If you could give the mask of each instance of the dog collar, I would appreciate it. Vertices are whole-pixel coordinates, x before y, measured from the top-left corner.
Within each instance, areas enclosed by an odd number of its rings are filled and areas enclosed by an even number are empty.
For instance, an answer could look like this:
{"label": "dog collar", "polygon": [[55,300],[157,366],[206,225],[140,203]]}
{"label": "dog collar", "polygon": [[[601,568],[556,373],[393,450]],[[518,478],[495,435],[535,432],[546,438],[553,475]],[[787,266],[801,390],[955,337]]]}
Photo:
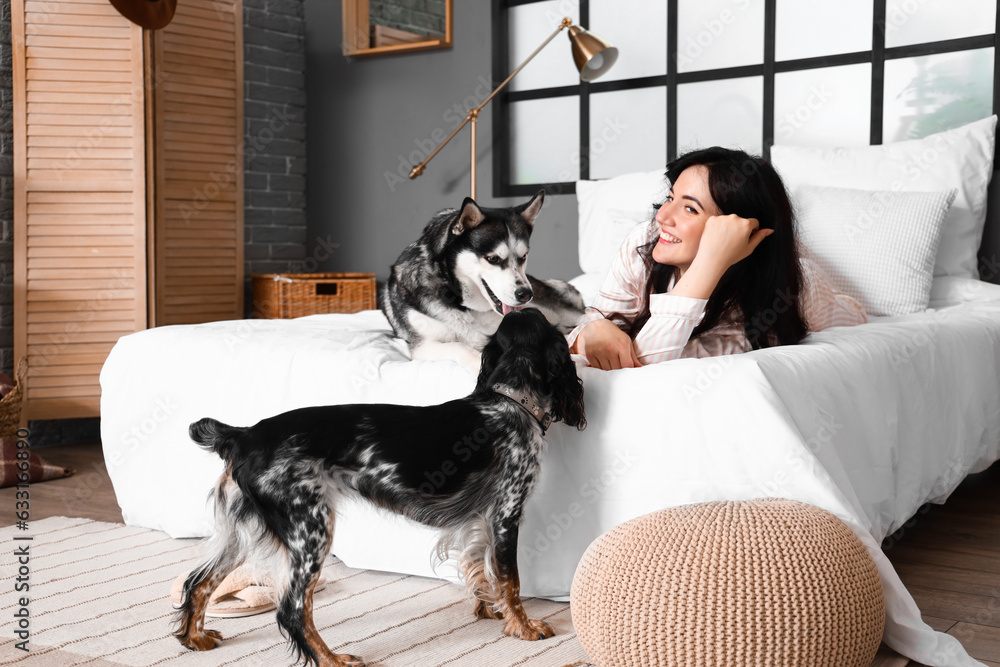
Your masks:
{"label": "dog collar", "polygon": [[543,409],[533,397],[525,392],[519,391],[500,383],[493,384],[493,390],[497,393],[513,401],[539,422],[543,436],[553,420],[552,415]]}

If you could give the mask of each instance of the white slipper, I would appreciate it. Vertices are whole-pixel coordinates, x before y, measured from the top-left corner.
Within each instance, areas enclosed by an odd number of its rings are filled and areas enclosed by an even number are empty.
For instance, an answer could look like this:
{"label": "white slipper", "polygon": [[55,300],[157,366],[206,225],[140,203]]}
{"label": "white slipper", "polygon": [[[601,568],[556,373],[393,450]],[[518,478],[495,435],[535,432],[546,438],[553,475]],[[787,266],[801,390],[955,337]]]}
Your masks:
{"label": "white slipper", "polygon": [[[277,606],[273,586],[269,583],[259,583],[250,578],[248,569],[242,566],[228,575],[213,593],[206,611],[206,616],[216,618],[233,618],[250,616],[274,610]],[[190,573],[184,573],[174,580],[171,590],[171,600],[174,608],[179,609],[182,605],[181,601],[184,583]],[[313,591],[322,591],[326,586],[327,580],[321,575]]]}

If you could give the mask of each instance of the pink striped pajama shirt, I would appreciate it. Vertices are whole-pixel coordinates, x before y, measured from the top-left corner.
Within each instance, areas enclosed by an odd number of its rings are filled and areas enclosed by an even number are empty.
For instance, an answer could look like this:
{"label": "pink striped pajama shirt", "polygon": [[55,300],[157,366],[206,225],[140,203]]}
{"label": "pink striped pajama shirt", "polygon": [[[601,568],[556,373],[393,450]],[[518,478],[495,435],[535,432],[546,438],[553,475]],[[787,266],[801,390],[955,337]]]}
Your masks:
{"label": "pink striped pajama shirt", "polygon": [[[740,321],[723,318],[717,326],[690,341],[691,333],[704,317],[707,300],[672,295],[668,293],[650,295],[650,317],[635,339],[636,355],[643,365],[680,358],[720,356],[751,350]],[[631,319],[638,315],[642,302],[642,293],[648,278],[648,272],[642,258],[635,252],[636,248],[654,240],[659,235],[659,225],[642,225],[636,227],[624,241],[592,307],[588,308],[580,324],[566,336],[571,346],[585,325],[608,314],[619,313]],[[859,303],[849,296],[838,293],[811,259],[800,258],[804,282],[801,297],[802,314],[809,332],[839,326],[853,326],[867,321],[867,316]],[[779,295],[774,304],[775,311],[788,305]],[[616,321],[623,329],[627,323]]]}

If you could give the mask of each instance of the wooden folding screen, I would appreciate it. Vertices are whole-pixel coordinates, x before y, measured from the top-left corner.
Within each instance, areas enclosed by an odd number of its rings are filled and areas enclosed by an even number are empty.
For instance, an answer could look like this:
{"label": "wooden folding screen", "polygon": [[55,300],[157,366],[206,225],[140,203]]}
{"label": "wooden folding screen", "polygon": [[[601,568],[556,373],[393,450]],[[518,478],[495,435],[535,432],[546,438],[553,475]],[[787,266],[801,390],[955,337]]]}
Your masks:
{"label": "wooden folding screen", "polygon": [[153,252],[154,256],[152,326],[241,318],[243,307],[243,62],[241,2],[230,0],[186,0],[177,3],[175,18],[164,30],[153,32],[149,74],[153,114],[154,211]]}
{"label": "wooden folding screen", "polygon": [[179,2],[175,21],[162,32],[146,33],[117,13],[107,0],[11,0],[14,101],[14,352],[28,360],[23,419],[39,419],[96,416],[100,413],[99,372],[118,337],[158,324],[229,319],[242,316],[242,97],[242,6],[240,0],[186,0]]}
{"label": "wooden folding screen", "polygon": [[14,234],[15,254],[14,299],[15,357],[27,356],[29,367],[25,397],[25,417],[32,419],[99,415],[99,370],[118,337],[146,327],[146,249],[144,84],[142,60],[142,30],[119,15],[107,0],[11,0],[14,100]]}

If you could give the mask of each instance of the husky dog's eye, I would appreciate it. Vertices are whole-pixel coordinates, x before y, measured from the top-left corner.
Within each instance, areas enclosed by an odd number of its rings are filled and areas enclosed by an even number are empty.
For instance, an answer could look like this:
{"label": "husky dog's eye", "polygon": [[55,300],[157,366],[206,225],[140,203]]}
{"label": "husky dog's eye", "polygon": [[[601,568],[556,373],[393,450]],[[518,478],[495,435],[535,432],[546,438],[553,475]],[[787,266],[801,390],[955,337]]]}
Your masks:
{"label": "husky dog's eye", "polygon": [[490,265],[498,265],[502,262],[498,255],[486,255],[485,258]]}
{"label": "husky dog's eye", "polygon": [[519,265],[520,264],[524,264],[525,263],[527,258],[527,254],[523,254],[525,255],[520,256],[518,260]]}

